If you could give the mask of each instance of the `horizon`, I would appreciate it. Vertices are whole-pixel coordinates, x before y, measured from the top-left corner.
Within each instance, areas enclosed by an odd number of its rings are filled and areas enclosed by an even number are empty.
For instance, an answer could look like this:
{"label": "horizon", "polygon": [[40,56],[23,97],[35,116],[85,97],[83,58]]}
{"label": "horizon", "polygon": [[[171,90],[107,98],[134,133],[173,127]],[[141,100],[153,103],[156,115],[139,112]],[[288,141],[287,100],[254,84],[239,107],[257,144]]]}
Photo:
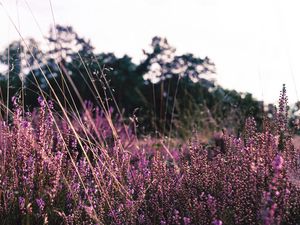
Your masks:
{"label": "horizon", "polygon": [[[297,75],[300,71],[300,66],[297,65],[296,60],[300,55],[300,45],[297,41],[300,37],[300,32],[294,29],[300,17],[297,13],[298,2],[294,0],[261,1],[257,0],[249,1],[227,0],[225,3],[219,0],[182,1],[132,0],[123,1],[119,0],[105,1],[88,0],[83,3],[78,0],[53,1],[21,0],[11,1],[3,0],[1,9],[0,18],[3,23],[0,44],[1,51],[12,41],[20,38],[5,12],[11,17],[21,33],[22,37],[32,37],[41,42],[53,23],[72,26],[79,35],[90,40],[97,52],[112,52],[119,56],[126,54],[133,58],[135,64],[143,58],[142,50],[148,47],[152,37],[157,36],[167,37],[169,43],[176,48],[179,54],[190,52],[199,57],[208,57],[216,64],[217,72],[216,79],[217,83],[225,88],[233,89],[239,92],[249,92],[257,99],[269,103],[277,103],[283,82],[287,87],[290,105],[299,100],[298,92],[300,91],[297,85],[300,79]],[[51,4],[53,11],[54,18],[52,17]],[[78,19],[79,12],[83,15]]]}

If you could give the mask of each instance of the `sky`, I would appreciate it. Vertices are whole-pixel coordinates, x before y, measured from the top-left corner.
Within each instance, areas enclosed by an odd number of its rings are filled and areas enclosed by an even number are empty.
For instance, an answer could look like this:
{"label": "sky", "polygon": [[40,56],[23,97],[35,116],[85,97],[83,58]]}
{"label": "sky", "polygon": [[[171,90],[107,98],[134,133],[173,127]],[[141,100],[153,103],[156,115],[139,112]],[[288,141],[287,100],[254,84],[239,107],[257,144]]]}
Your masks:
{"label": "sky", "polygon": [[[217,72],[216,77],[217,82],[224,87],[243,92],[251,92],[258,100],[263,100],[267,103],[276,103],[283,83],[286,83],[290,104],[300,99],[300,44],[300,0],[294,0],[83,0],[0,0],[0,49],[4,49],[10,41],[25,37],[32,37],[42,42],[45,35],[53,24],[72,25],[79,35],[89,39],[98,52],[113,52],[120,56],[127,54],[134,58],[134,62],[139,62],[143,56],[142,49],[147,49],[153,36],[167,37],[169,43],[177,49],[178,54],[192,53],[196,56],[203,57],[208,56],[216,65]],[[20,33],[19,35],[13,24],[15,24]]]}

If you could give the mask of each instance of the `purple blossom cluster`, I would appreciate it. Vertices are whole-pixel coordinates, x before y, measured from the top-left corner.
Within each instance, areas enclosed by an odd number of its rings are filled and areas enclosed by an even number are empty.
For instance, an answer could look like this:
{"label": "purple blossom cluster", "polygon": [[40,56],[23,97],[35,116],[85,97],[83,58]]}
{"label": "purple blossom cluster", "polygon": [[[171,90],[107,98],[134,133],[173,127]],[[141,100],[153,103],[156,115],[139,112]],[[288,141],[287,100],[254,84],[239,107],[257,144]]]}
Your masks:
{"label": "purple blossom cluster", "polygon": [[11,123],[3,119],[0,124],[0,224],[185,224],[212,224],[216,225],[235,224],[300,224],[300,199],[299,152],[292,144],[292,139],[287,126],[286,111],[287,100],[285,89],[281,94],[279,109],[274,119],[265,119],[263,130],[258,132],[253,118],[247,119],[243,133],[239,138],[225,133],[216,135],[221,144],[204,145],[198,137],[179,145],[170,144],[163,140],[138,138],[134,133],[134,128],[123,123],[121,119],[111,120],[112,110],[103,111],[87,104],[83,113],[79,115],[55,112],[51,103],[39,98],[40,107],[31,113],[23,111],[14,98],[15,108],[11,117]]}

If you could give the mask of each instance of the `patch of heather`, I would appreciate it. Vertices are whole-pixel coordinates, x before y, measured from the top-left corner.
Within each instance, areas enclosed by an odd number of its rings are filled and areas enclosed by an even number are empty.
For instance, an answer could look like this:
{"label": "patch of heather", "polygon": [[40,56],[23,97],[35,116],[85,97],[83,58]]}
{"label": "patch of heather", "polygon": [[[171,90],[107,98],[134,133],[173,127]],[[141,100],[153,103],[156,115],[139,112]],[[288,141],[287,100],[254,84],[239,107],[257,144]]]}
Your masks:
{"label": "patch of heather", "polygon": [[258,132],[254,118],[248,118],[245,122],[245,130],[239,138],[225,132],[216,134],[210,145],[205,145],[197,137],[181,145],[170,144],[168,140],[146,139],[142,141],[135,136],[133,125],[125,125],[120,118],[111,119],[112,110],[102,111],[87,103],[84,112],[79,115],[74,114],[61,116],[54,111],[51,103],[39,98],[40,107],[31,113],[23,112],[17,98],[13,99],[15,108],[11,117],[11,122],[0,121],[0,220],[2,224],[158,224],[266,224],[300,224],[300,196],[299,151],[294,148],[287,124],[287,99],[285,89],[281,92],[279,108],[275,118],[265,120],[263,130]]}

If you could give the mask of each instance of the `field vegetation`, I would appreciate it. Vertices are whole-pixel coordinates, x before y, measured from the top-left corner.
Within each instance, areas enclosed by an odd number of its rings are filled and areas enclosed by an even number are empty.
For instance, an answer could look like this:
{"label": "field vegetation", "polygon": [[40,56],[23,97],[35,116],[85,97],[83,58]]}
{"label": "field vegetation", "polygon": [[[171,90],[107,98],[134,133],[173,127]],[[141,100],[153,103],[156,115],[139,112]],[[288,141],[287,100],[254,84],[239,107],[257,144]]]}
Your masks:
{"label": "field vegetation", "polygon": [[0,55],[0,61],[7,68],[0,77],[0,218],[1,224],[136,224],[215,224],[300,224],[300,192],[299,149],[294,146],[298,129],[297,104],[289,109],[285,85],[280,93],[278,106],[264,104],[254,99],[252,95],[224,89],[212,78],[215,73],[215,64],[208,58],[198,58],[192,54],[178,55],[165,38],[153,37],[149,51],[144,51],[145,59],[138,64],[133,63],[129,56],[117,57],[112,53],[95,53],[90,42],[79,36],[72,28],[58,25],[48,33],[48,50],[42,50],[34,39],[14,41]]}

